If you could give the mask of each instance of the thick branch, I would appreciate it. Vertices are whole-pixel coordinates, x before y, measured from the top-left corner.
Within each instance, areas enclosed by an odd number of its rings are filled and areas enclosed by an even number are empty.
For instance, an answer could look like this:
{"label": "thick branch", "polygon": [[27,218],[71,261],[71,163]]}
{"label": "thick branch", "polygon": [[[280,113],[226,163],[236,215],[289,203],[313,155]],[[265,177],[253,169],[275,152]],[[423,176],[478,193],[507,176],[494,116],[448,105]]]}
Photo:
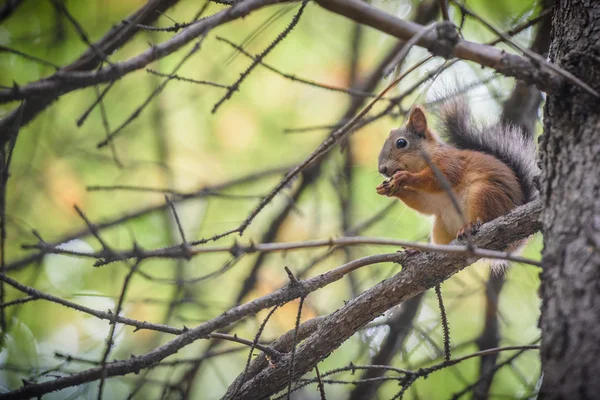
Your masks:
{"label": "thick branch", "polygon": [[[475,62],[483,66],[492,68],[503,75],[517,78],[530,83],[536,84],[540,90],[551,93],[560,93],[566,86],[566,78],[548,66],[514,54],[507,53],[492,46],[481,44],[459,39],[454,43],[450,40],[438,37],[437,32],[431,32],[423,36],[417,43],[434,54],[448,58],[453,57]],[[367,25],[401,39],[407,40],[416,35],[423,30],[423,26],[413,22],[402,20],[372,6],[365,2],[354,0],[316,0],[322,7],[360,23]]]}

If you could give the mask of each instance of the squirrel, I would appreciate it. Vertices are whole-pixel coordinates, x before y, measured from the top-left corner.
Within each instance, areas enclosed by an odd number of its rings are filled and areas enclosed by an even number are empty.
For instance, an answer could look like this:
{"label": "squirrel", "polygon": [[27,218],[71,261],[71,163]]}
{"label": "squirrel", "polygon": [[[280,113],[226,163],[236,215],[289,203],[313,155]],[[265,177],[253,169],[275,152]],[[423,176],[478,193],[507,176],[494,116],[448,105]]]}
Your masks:
{"label": "squirrel", "polygon": [[[423,214],[435,216],[431,237],[433,244],[447,244],[457,238],[476,233],[481,224],[492,220],[523,204],[532,200],[538,195],[533,181],[536,174],[535,147],[532,135],[527,136],[518,127],[499,124],[480,126],[473,122],[468,105],[463,99],[456,99],[443,106],[440,112],[443,142],[429,127],[423,106],[416,106],[412,108],[405,126],[391,131],[381,150],[378,161],[379,172],[388,179],[377,187],[377,194],[398,198],[411,208]],[[452,200],[429,163],[444,175],[451,186],[464,218],[457,212]],[[428,155],[429,160],[423,157],[423,152]]]}

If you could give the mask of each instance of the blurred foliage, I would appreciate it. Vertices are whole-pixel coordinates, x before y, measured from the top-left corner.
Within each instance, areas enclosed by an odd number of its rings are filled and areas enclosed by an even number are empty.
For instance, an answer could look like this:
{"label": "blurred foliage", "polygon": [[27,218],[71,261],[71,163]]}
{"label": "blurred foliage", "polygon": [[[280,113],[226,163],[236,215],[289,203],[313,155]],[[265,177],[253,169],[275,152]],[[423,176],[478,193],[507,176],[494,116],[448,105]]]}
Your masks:
{"label": "blurred foliage", "polygon": [[[224,89],[174,81],[114,140],[114,154],[109,147],[95,148],[105,135],[99,106],[80,128],[74,123],[97,97],[93,87],[64,96],[20,132],[11,167],[7,201],[7,263],[30,254],[20,246],[36,242],[32,228],[50,243],[86,227],[72,207],[77,204],[93,222],[101,222],[150,205],[163,204],[163,194],[120,191],[87,191],[89,185],[134,185],[188,191],[273,167],[288,166],[304,159],[328,134],[327,130],[284,134],[286,128],[336,123],[349,103],[349,96],[292,82],[259,66],[215,115],[210,112]],[[49,302],[34,301],[6,309],[10,323],[0,355],[0,383],[7,388],[20,387],[22,379],[42,381],[90,366],[55,358],[56,352],[92,359],[100,359],[110,324]],[[336,86],[348,87],[353,24],[310,3],[297,28],[265,60],[284,72]],[[177,286],[135,276],[123,313],[127,317],[179,326],[193,326],[230,308],[257,255],[246,256],[219,277],[187,286],[173,314],[166,316]],[[230,85],[251,61],[216,39],[217,34],[240,44],[253,54],[260,53],[293,17],[297,3],[267,8],[210,32],[199,51],[180,70],[179,75]],[[118,262],[95,269],[89,259],[52,255],[10,276],[37,289],[101,310],[114,309],[127,268]],[[0,44],[61,65],[68,64],[87,48],[66,18],[55,11],[49,2],[28,0],[0,28]],[[301,197],[276,240],[291,241],[340,236],[340,204],[333,184],[346,157],[336,149],[326,162],[318,183]],[[474,341],[481,332],[485,311],[485,284],[490,270],[478,262],[443,284],[455,357],[477,351]],[[387,117],[352,134],[351,225],[356,225],[389,203],[373,190],[380,181],[376,166],[377,153],[388,131],[403,120]],[[538,339],[538,269],[519,264],[509,269],[500,299],[501,345],[527,344]],[[259,200],[216,198],[184,201],[176,206],[189,240],[204,238],[237,226]],[[156,212],[101,231],[102,238],[117,249],[130,249],[134,240],[146,249],[176,244],[180,239],[170,213]],[[416,368],[441,361],[442,336],[436,298],[428,292],[415,322],[433,341],[414,331],[394,361],[395,366]],[[117,128],[144,100],[163,79],[140,70],[116,82],[103,101],[111,130]],[[69,0],[64,3],[94,41],[145,2],[140,0]],[[208,360],[199,371],[193,398],[216,400],[244,367],[248,349]],[[476,379],[479,359],[473,359],[416,382],[405,398],[444,399]],[[500,396],[525,397],[532,392],[541,371],[537,352],[530,350],[496,374],[491,393]],[[209,254],[186,260],[147,260],[141,270],[159,279],[194,278],[217,270],[230,258],[229,254]],[[352,363],[365,365],[385,336],[386,326],[377,326],[356,335],[319,365],[322,372]],[[385,219],[362,234],[413,240],[426,240],[431,222],[400,204]],[[432,100],[450,88],[464,86],[491,76],[492,72],[462,61],[404,101],[403,107]],[[297,272],[324,249],[268,255],[258,286],[246,300],[269,293],[287,282],[284,265]],[[469,0],[468,6],[504,31],[538,12],[532,1],[512,0],[501,1]],[[8,53],[0,53],[0,85],[26,84],[51,74],[54,69]],[[495,119],[514,82],[498,77],[468,93],[478,117]],[[302,320],[333,312],[354,295],[347,278],[310,295],[305,305]],[[166,335],[120,326],[110,360],[143,353],[170,338]],[[358,70],[363,78],[395,42],[372,29],[363,29]],[[218,243],[258,241],[271,220],[285,204],[292,187],[266,207],[242,238],[227,237]],[[114,61],[127,59],[171,37],[172,33],[144,32],[109,57]],[[264,331],[263,339],[271,340],[294,327],[298,303],[293,301],[276,312]],[[399,265],[374,265],[356,272],[353,280],[360,292],[398,271]],[[183,1],[158,19],[157,27],[190,20],[205,2]],[[133,375],[107,380],[106,398],[124,398],[139,377]],[[227,190],[230,194],[265,195],[280,178],[276,176]],[[93,383],[43,397],[49,399],[95,398],[98,384]],[[495,37],[476,22],[468,19],[462,34],[468,39],[482,43]],[[373,3],[408,19],[416,4],[402,0]],[[234,331],[243,337],[253,338],[266,310],[240,324]],[[177,381],[187,367],[153,369],[151,379]],[[179,62],[187,48],[152,64],[151,68],[167,73]],[[312,276],[344,263],[345,254],[340,251],[308,272]],[[443,62],[437,59],[409,76],[396,91],[400,92]],[[201,339],[169,359],[198,357],[209,342]],[[92,236],[65,243],[64,248],[86,250],[102,248]],[[397,249],[363,245],[351,250],[352,258]],[[343,398],[353,385],[327,386],[328,399]],[[162,385],[147,383],[138,398],[158,398]],[[534,237],[523,254],[539,259],[541,239]],[[388,382],[380,390],[381,398],[391,398],[398,390],[397,382]],[[527,47],[534,31],[528,28],[514,39]],[[421,49],[412,50],[407,65],[427,54]],[[0,116],[18,105],[13,104],[0,106]],[[9,288],[7,301],[23,295]],[[206,15],[224,8],[210,3]],[[459,11],[452,7],[452,17],[459,23]],[[306,390],[314,398],[317,394],[314,386]],[[232,348],[232,343],[221,343],[218,348]],[[514,353],[500,354],[500,362]]]}

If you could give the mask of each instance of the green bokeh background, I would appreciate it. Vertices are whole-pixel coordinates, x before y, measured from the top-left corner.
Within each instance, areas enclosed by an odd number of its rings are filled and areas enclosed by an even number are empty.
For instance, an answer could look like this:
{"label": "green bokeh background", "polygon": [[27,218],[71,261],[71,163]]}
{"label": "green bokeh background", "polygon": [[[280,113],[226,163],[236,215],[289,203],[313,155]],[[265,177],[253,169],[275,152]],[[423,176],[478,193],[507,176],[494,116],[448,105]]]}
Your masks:
{"label": "green bokeh background", "polygon": [[[31,253],[20,245],[36,243],[33,228],[49,243],[86,227],[72,207],[76,203],[93,222],[101,222],[144,207],[164,203],[162,193],[87,191],[90,185],[134,185],[190,191],[272,167],[290,166],[303,160],[329,134],[325,130],[286,134],[284,129],[336,123],[349,103],[349,96],[291,82],[259,66],[215,115],[210,111],[224,89],[174,81],[114,140],[114,147],[95,148],[105,135],[99,106],[80,128],[75,122],[96,98],[94,87],[65,95],[20,132],[14,153],[7,195],[7,263]],[[90,366],[55,358],[56,352],[97,360],[102,356],[109,324],[50,302],[34,301],[6,309],[10,322],[0,355],[0,382],[4,388],[18,388],[24,379],[41,381]],[[286,73],[340,87],[348,86],[353,24],[310,3],[297,28],[265,60]],[[230,307],[257,255],[249,255],[217,278],[186,286],[186,302],[165,322],[165,316],[176,286],[134,277],[123,314],[131,318],[189,328],[218,315]],[[215,38],[219,35],[240,44],[260,29],[244,47],[258,55],[290,21],[299,5],[285,4],[262,9],[243,19],[217,28],[206,36],[201,49],[179,71],[180,76],[226,84],[233,83],[251,62]],[[95,269],[91,260],[48,255],[41,261],[9,276],[37,289],[100,310],[114,309],[128,268],[118,262]],[[50,2],[27,0],[0,28],[0,44],[66,66],[87,48],[68,21],[55,12]],[[303,195],[276,240],[291,241],[340,236],[340,205],[333,183],[345,157],[336,147],[328,159],[317,184]],[[484,321],[487,266],[479,262],[443,284],[455,357],[473,352]],[[529,344],[539,338],[538,268],[518,264],[508,270],[499,303],[501,345]],[[376,167],[377,153],[389,130],[403,121],[386,117],[353,134],[351,141],[353,155],[350,218],[355,225],[389,204],[373,190],[381,180]],[[178,202],[177,209],[190,242],[237,227],[259,200],[215,198]],[[168,246],[180,240],[171,215],[158,211],[101,232],[102,238],[117,249],[130,249],[134,240],[146,249]],[[436,297],[428,292],[417,317],[418,328],[429,333],[431,341],[413,331],[393,365],[412,369],[441,361],[442,336]],[[111,130],[121,125],[163,79],[140,70],[116,82],[103,101]],[[138,0],[67,0],[65,4],[93,41],[144,3]],[[541,371],[537,351],[528,351],[496,374],[491,393],[504,398],[526,398],[534,389]],[[416,382],[405,398],[446,399],[476,379],[479,359],[472,359]],[[194,399],[217,399],[244,367],[248,348],[204,363],[194,388]],[[431,101],[447,90],[489,77],[493,72],[462,61],[402,102],[404,108]],[[386,218],[362,234],[411,240],[426,240],[431,222],[399,203]],[[365,364],[386,335],[386,326],[377,326],[358,333],[319,365],[321,372],[349,364]],[[469,0],[468,6],[503,31],[536,15],[538,8],[534,1],[511,0],[501,1]],[[271,292],[287,282],[284,266],[298,272],[323,249],[269,255],[260,275],[260,284],[247,300]],[[141,269],[154,277],[173,279],[180,273],[188,279],[218,270],[229,258],[228,254],[198,256],[189,261],[146,260]],[[515,82],[499,77],[468,92],[476,116],[494,121]],[[23,85],[51,74],[54,69],[6,52],[0,52],[0,86]],[[127,359],[131,354],[141,355],[171,337],[120,325],[111,359]],[[333,312],[354,296],[347,278],[310,295],[302,320]],[[359,75],[365,77],[396,40],[366,28],[360,46]],[[290,187],[267,206],[241,238],[227,237],[218,244],[256,241],[287,200]],[[144,32],[109,57],[113,62],[125,60],[171,37],[172,33]],[[262,336],[267,341],[294,327],[298,303],[294,301],[276,312]],[[401,269],[395,265],[374,265],[353,273],[359,293]],[[155,23],[160,27],[188,21],[205,2],[181,1]],[[278,181],[280,175],[226,190],[229,194],[265,195]],[[131,375],[107,380],[106,398],[125,398],[138,377]],[[96,398],[97,382],[49,395],[43,399]],[[419,2],[375,0],[372,4],[407,19]],[[462,31],[466,38],[481,43],[495,38],[493,34],[468,18]],[[149,66],[157,71],[170,72],[193,44]],[[436,59],[413,73],[394,90],[397,94],[443,62]],[[252,339],[266,311],[238,326],[236,334]],[[201,339],[168,359],[189,358],[200,355],[209,342]],[[150,376],[157,380],[177,380],[185,368],[156,368]],[[345,262],[343,251],[309,271],[311,277]],[[64,245],[79,250],[101,249],[91,235]],[[378,246],[354,247],[352,257],[397,250]],[[542,238],[535,236],[524,251],[524,256],[539,259]],[[353,385],[329,385],[328,398],[344,398]],[[138,398],[159,398],[161,386],[147,383]],[[399,390],[396,382],[388,382],[379,391],[381,399],[391,398]],[[527,47],[535,31],[529,29],[516,36],[515,41]],[[406,66],[427,55],[421,49],[411,50]],[[24,296],[8,287],[7,301]],[[0,105],[1,116],[19,104]],[[225,8],[211,3],[208,15]],[[507,351],[499,356],[499,362],[515,354]],[[314,385],[306,390],[312,396],[318,396]],[[459,23],[457,9],[451,8],[452,17]],[[64,372],[49,372],[60,365]],[[223,342],[219,348],[236,347]]]}

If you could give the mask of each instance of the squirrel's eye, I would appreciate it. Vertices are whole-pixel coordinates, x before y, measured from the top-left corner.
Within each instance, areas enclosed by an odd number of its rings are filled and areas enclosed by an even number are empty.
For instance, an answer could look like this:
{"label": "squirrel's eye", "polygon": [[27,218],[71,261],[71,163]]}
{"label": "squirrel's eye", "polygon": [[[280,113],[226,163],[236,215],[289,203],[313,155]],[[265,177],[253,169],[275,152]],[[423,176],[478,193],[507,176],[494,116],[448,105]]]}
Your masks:
{"label": "squirrel's eye", "polygon": [[398,138],[395,144],[398,149],[405,148],[408,144],[407,140],[403,138]]}

